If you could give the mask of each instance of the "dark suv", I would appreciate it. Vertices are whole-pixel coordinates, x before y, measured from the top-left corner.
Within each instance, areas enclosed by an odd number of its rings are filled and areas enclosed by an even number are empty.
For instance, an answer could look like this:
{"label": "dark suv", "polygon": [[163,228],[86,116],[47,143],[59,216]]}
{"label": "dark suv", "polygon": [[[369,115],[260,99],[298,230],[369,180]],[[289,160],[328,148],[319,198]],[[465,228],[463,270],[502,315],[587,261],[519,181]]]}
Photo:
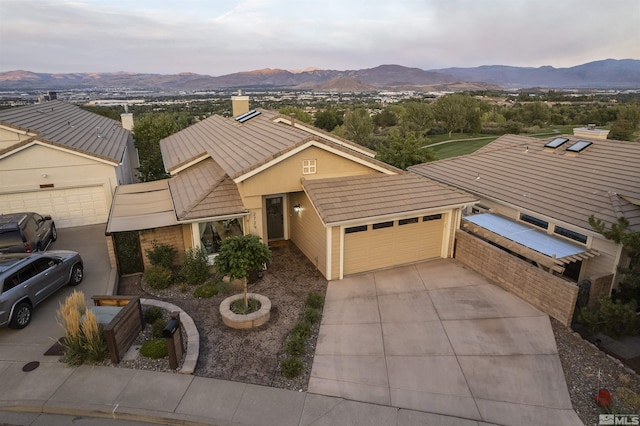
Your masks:
{"label": "dark suv", "polygon": [[49,244],[57,239],[57,233],[54,222],[50,216],[43,216],[39,214],[31,212],[26,212],[22,213],[13,213],[0,215],[0,253],[28,253],[45,250]]}

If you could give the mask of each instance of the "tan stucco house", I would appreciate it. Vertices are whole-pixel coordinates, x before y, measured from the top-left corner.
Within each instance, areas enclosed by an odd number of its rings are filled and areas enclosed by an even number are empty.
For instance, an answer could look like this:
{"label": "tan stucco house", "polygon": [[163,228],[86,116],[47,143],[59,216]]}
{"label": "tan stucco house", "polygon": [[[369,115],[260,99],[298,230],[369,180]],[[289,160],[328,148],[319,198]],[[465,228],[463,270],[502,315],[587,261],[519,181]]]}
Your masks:
{"label": "tan stucco house", "polygon": [[[122,123],[87,111],[63,101],[54,100],[47,102],[0,111],[0,213],[31,211],[52,215],[59,228],[102,223],[106,222],[114,191],[117,185],[135,182],[135,169],[138,164],[130,128],[123,128]],[[133,123],[130,114],[124,114],[124,123]]]}
{"label": "tan stucco house", "polygon": [[615,282],[618,265],[628,266],[630,261],[622,246],[606,239],[592,229],[588,221],[591,214],[611,225],[620,217],[626,218],[633,230],[640,231],[640,143],[605,139],[609,132],[591,127],[575,129],[574,134],[541,139],[506,134],[472,154],[410,167],[410,171],[471,193],[479,199],[479,203],[467,209],[462,222],[463,229],[555,275],[576,283],[587,280],[593,285],[591,299],[602,293],[608,293]]}
{"label": "tan stucco house", "polygon": [[229,235],[253,234],[270,243],[291,240],[327,279],[339,279],[346,275],[432,258],[452,256],[454,231],[458,228],[462,209],[474,203],[475,198],[461,191],[395,168],[375,159],[375,152],[304,123],[267,110],[249,110],[248,97],[238,96],[233,99],[233,117],[212,116],[162,140],[160,144],[165,168],[172,177],[162,181],[120,186],[116,190],[107,228],[107,234],[138,230],[143,253],[155,241],[171,244],[182,250],[193,247],[204,247],[213,261],[221,241]]}

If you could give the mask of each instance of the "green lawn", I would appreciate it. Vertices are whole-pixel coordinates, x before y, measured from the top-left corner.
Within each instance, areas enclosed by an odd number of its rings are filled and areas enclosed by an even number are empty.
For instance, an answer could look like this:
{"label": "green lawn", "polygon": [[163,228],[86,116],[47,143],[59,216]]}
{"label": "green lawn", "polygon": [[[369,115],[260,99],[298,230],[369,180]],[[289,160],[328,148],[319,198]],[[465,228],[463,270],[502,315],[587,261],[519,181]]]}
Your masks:
{"label": "green lawn", "polygon": [[442,159],[460,156],[471,153],[484,146],[496,139],[499,136],[491,136],[493,137],[474,140],[465,140],[448,143],[431,147],[431,149],[435,151],[438,159]]}
{"label": "green lawn", "polygon": [[[447,134],[430,136],[431,144],[452,140],[452,142],[430,147],[436,152],[438,159],[443,159],[455,157],[471,153],[486,145],[499,137],[498,135],[475,134],[453,133],[450,139]],[[571,125],[567,126],[553,126],[546,128],[542,128],[531,134],[522,133],[523,136],[528,136],[540,138],[546,138],[563,134],[573,134],[573,129],[577,125]]]}

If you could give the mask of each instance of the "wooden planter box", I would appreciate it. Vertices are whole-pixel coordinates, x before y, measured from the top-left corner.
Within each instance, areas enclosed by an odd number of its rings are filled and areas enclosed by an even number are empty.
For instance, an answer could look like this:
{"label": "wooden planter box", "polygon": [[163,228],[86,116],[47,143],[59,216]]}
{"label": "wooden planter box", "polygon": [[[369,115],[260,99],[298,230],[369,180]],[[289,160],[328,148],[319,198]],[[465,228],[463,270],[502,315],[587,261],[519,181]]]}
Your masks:
{"label": "wooden planter box", "polygon": [[95,306],[91,310],[95,313],[98,318],[98,322],[102,325],[104,336],[107,343],[110,358],[113,363],[119,363],[123,356],[130,347],[144,327],[144,322],[141,305],[139,297],[119,296],[91,296]]}

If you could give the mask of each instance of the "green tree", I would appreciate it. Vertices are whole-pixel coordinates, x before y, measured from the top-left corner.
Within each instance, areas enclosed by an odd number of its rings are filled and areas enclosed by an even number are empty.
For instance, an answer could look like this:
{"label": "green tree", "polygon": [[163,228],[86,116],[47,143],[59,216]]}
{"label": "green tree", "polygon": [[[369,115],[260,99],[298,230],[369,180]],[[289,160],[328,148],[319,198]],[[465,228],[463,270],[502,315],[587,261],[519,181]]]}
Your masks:
{"label": "green tree", "polygon": [[381,128],[385,128],[392,127],[396,125],[398,120],[396,116],[390,109],[386,108],[381,111],[381,112],[377,114],[373,117],[373,121],[374,125]]}
{"label": "green tree", "polygon": [[416,132],[408,132],[404,133],[394,127],[389,133],[388,143],[378,146],[378,159],[382,161],[404,170],[410,166],[426,162],[432,161],[437,159],[435,152],[431,149],[425,147],[429,140]]}
{"label": "green tree", "polygon": [[337,127],[339,123],[338,118],[335,112],[331,110],[323,110],[325,111],[320,111],[315,114],[315,118],[314,125],[319,128],[329,132],[333,131]]}
{"label": "green tree", "polygon": [[640,232],[629,228],[629,222],[623,217],[619,218],[617,223],[612,224],[610,228],[601,220],[592,215],[589,219],[589,223],[595,230],[606,238],[622,245],[625,252],[629,260],[629,267],[622,266],[617,269],[622,275],[615,297],[625,303],[633,301],[637,303],[640,302]]}
{"label": "green tree", "polygon": [[313,119],[310,114],[299,108],[290,106],[279,108],[279,113],[286,116],[290,116],[294,114],[296,120],[309,124],[313,124]]}
{"label": "green tree", "polygon": [[456,130],[463,132],[467,124],[468,109],[465,99],[465,95],[459,94],[452,94],[440,97],[434,104],[434,110],[435,116],[438,121],[442,122],[444,127],[447,131],[450,139],[453,131]]}
{"label": "green tree", "polygon": [[423,102],[410,102],[405,105],[403,117],[402,118],[402,125],[409,131],[413,131],[422,133],[426,133],[432,126],[434,118],[433,108],[430,104]]}
{"label": "green tree", "polygon": [[147,114],[140,117],[135,120],[133,132],[135,141],[135,145],[138,151],[140,162],[139,172],[140,178],[143,182],[159,180],[168,177],[162,159],[159,142],[160,140],[169,136],[188,126],[191,122],[185,114],[178,114],[161,113],[157,114]]}
{"label": "green tree", "polygon": [[352,141],[364,146],[369,146],[374,126],[373,122],[368,112],[365,108],[358,108],[354,110],[347,110],[345,114],[343,125],[336,128],[336,133]]}
{"label": "green tree", "polygon": [[244,296],[245,309],[248,307],[247,292],[247,277],[250,271],[255,270],[261,270],[265,264],[271,261],[271,252],[267,245],[262,242],[260,238],[254,235],[248,234],[249,235],[233,236],[229,237],[222,241],[218,255],[215,259],[214,264],[216,271],[229,277],[232,281],[238,279],[243,280]]}

